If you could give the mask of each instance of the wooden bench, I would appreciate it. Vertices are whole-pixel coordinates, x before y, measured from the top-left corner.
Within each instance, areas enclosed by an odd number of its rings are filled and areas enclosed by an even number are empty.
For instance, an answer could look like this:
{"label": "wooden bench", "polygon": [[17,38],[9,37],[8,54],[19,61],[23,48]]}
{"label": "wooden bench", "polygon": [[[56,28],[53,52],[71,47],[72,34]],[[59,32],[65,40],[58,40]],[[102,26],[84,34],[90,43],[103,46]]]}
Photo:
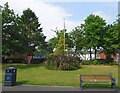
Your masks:
{"label": "wooden bench", "polygon": [[82,89],[82,83],[85,82],[85,83],[89,82],[89,83],[93,82],[100,83],[104,83],[111,82],[111,88],[112,86],[115,90],[116,88],[116,79],[111,76],[113,75],[109,74],[107,75],[80,75],[80,89]]}

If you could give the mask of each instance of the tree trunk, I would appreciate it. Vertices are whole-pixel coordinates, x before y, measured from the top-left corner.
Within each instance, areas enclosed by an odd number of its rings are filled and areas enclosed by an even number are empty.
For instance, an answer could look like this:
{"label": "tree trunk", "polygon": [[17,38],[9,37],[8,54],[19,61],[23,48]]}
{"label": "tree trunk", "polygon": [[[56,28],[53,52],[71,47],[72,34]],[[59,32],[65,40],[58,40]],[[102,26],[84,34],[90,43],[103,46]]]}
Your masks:
{"label": "tree trunk", "polygon": [[90,60],[92,60],[92,56],[91,49],[90,47]]}
{"label": "tree trunk", "polygon": [[97,49],[95,47],[95,60],[97,56]]}
{"label": "tree trunk", "polygon": [[114,60],[112,59],[110,54],[107,54],[106,59],[107,62],[112,62]]}

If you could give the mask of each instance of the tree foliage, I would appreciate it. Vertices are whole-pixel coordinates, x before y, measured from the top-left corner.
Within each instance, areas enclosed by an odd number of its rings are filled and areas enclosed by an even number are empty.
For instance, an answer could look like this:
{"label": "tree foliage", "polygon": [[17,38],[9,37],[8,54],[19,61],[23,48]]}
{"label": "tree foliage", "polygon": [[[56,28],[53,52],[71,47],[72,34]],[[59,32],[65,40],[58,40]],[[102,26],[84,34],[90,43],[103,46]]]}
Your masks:
{"label": "tree foliage", "polygon": [[[65,39],[65,49],[67,51],[71,50],[71,48],[73,47],[73,41],[70,39],[70,36],[69,33],[66,33],[66,30],[65,30],[65,33],[64,33],[64,30],[56,30],[56,31],[54,31],[56,33],[56,37],[51,38],[48,42],[49,49],[50,53],[53,53],[54,51],[53,50],[55,50],[57,52],[58,51],[59,52],[59,49],[61,49],[63,47],[64,48],[64,39]],[[64,34],[65,34],[65,38],[64,38]],[[63,50],[60,50],[60,51],[63,51]],[[58,49],[56,50],[56,49]]]}
{"label": "tree foliage", "polygon": [[56,54],[60,54],[62,55],[66,52],[64,51],[68,49],[68,45],[66,41],[65,43],[66,39],[66,38],[64,34],[65,34],[64,30],[61,30],[60,33],[60,37],[56,46],[56,48],[54,52]]}
{"label": "tree foliage", "polygon": [[53,53],[53,52],[56,47],[57,42],[58,43],[57,37],[53,37],[55,38],[51,38],[48,42],[48,45],[49,53]]}
{"label": "tree foliage", "polygon": [[4,6],[4,7],[2,11],[2,17],[3,15],[2,22],[2,30],[3,28],[2,37],[3,44],[2,47],[2,51],[3,55],[10,55],[16,53],[14,52],[25,53],[31,53],[33,54],[38,52],[42,52],[44,51],[45,53],[47,44],[45,41],[45,37],[46,38],[42,32],[42,27],[41,29],[40,24],[37,17],[34,12],[30,9],[29,8],[23,11],[23,13],[20,17],[19,15],[15,15],[14,11],[11,9],[9,9],[9,6],[7,2]]}
{"label": "tree foliage", "polygon": [[[80,26],[74,27],[76,28],[72,30],[69,34],[70,38],[73,43],[72,48],[76,49],[75,50],[75,52],[81,52],[81,51],[85,46],[86,43],[84,42],[86,42],[83,34],[83,29],[82,25]],[[72,43],[71,42],[71,44],[72,44]]]}
{"label": "tree foliage", "polygon": [[46,46],[45,38],[47,38],[43,35],[42,30],[42,28],[41,28],[37,17],[33,11],[28,8],[28,9],[23,11],[23,13],[20,18],[19,23],[20,29],[20,33],[23,37],[24,41],[23,39],[24,48],[27,48],[26,52],[34,52],[36,49],[37,46],[37,50],[38,50],[42,51],[40,49],[42,48],[44,50]]}
{"label": "tree foliage", "polygon": [[19,34],[15,29],[16,29],[16,15],[15,15],[13,10],[9,9],[8,3],[7,2],[4,6],[3,10],[2,11],[2,31],[3,29],[2,34],[2,45],[3,43],[2,48],[2,54],[5,55],[5,54],[8,55],[13,54],[15,50],[15,46],[18,44],[19,46],[19,40],[18,42]]}
{"label": "tree foliage", "polygon": [[114,52],[118,52],[116,51],[120,48],[119,45],[120,47],[119,39],[120,41],[119,34],[120,24],[119,20],[116,20],[113,24],[109,24],[104,28],[105,32],[103,40],[104,40],[103,43],[102,48],[103,46],[104,51],[107,55],[114,54],[116,53]]}
{"label": "tree foliage", "polygon": [[[104,30],[103,30],[106,24],[105,20],[102,20],[104,19],[96,15],[91,14],[92,15],[90,15],[85,19],[84,28],[85,33],[84,31],[85,35],[87,44],[86,46],[89,50],[90,48],[90,55],[91,53],[91,49],[95,49],[95,50],[99,48],[101,46],[101,42],[104,41],[102,39],[104,35],[104,31],[103,33]],[[96,53],[95,54],[96,56]]]}

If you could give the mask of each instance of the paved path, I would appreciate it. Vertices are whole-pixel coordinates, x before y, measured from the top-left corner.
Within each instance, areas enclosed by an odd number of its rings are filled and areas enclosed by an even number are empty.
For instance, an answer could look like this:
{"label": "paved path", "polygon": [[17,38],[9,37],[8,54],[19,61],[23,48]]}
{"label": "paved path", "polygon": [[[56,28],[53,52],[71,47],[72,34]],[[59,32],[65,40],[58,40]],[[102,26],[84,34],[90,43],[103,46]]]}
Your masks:
{"label": "paved path", "polygon": [[[86,93],[94,93],[92,91],[102,91],[100,93],[118,93],[113,90],[115,89],[108,89],[110,88],[104,89],[91,89],[85,88],[87,89],[80,90],[79,87],[72,87],[58,86],[44,86],[30,85],[23,85],[9,86],[5,86],[1,85],[2,87],[2,91],[77,91],[81,93],[85,93],[84,92],[85,91],[89,91]],[[82,92],[79,91],[81,91],[83,91],[83,92]],[[96,92],[98,93],[100,92]]]}

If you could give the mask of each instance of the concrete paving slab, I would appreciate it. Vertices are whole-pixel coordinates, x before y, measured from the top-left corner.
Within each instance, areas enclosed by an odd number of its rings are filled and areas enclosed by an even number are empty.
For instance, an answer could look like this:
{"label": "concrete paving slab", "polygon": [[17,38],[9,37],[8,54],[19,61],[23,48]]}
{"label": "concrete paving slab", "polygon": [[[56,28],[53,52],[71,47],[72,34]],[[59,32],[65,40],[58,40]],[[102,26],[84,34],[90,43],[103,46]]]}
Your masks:
{"label": "concrete paving slab", "polygon": [[101,93],[118,93],[114,91],[116,90],[109,88],[102,88],[98,89],[92,88],[94,89],[88,88],[87,88],[80,90],[80,88],[79,87],[75,87],[63,86],[42,86],[38,85],[40,86],[34,85],[22,85],[10,86],[6,86],[2,85],[2,91],[80,91],[78,92],[84,91],[82,92],[87,91],[89,91],[86,93],[92,92],[93,90],[93,92],[97,91],[101,91]]}

